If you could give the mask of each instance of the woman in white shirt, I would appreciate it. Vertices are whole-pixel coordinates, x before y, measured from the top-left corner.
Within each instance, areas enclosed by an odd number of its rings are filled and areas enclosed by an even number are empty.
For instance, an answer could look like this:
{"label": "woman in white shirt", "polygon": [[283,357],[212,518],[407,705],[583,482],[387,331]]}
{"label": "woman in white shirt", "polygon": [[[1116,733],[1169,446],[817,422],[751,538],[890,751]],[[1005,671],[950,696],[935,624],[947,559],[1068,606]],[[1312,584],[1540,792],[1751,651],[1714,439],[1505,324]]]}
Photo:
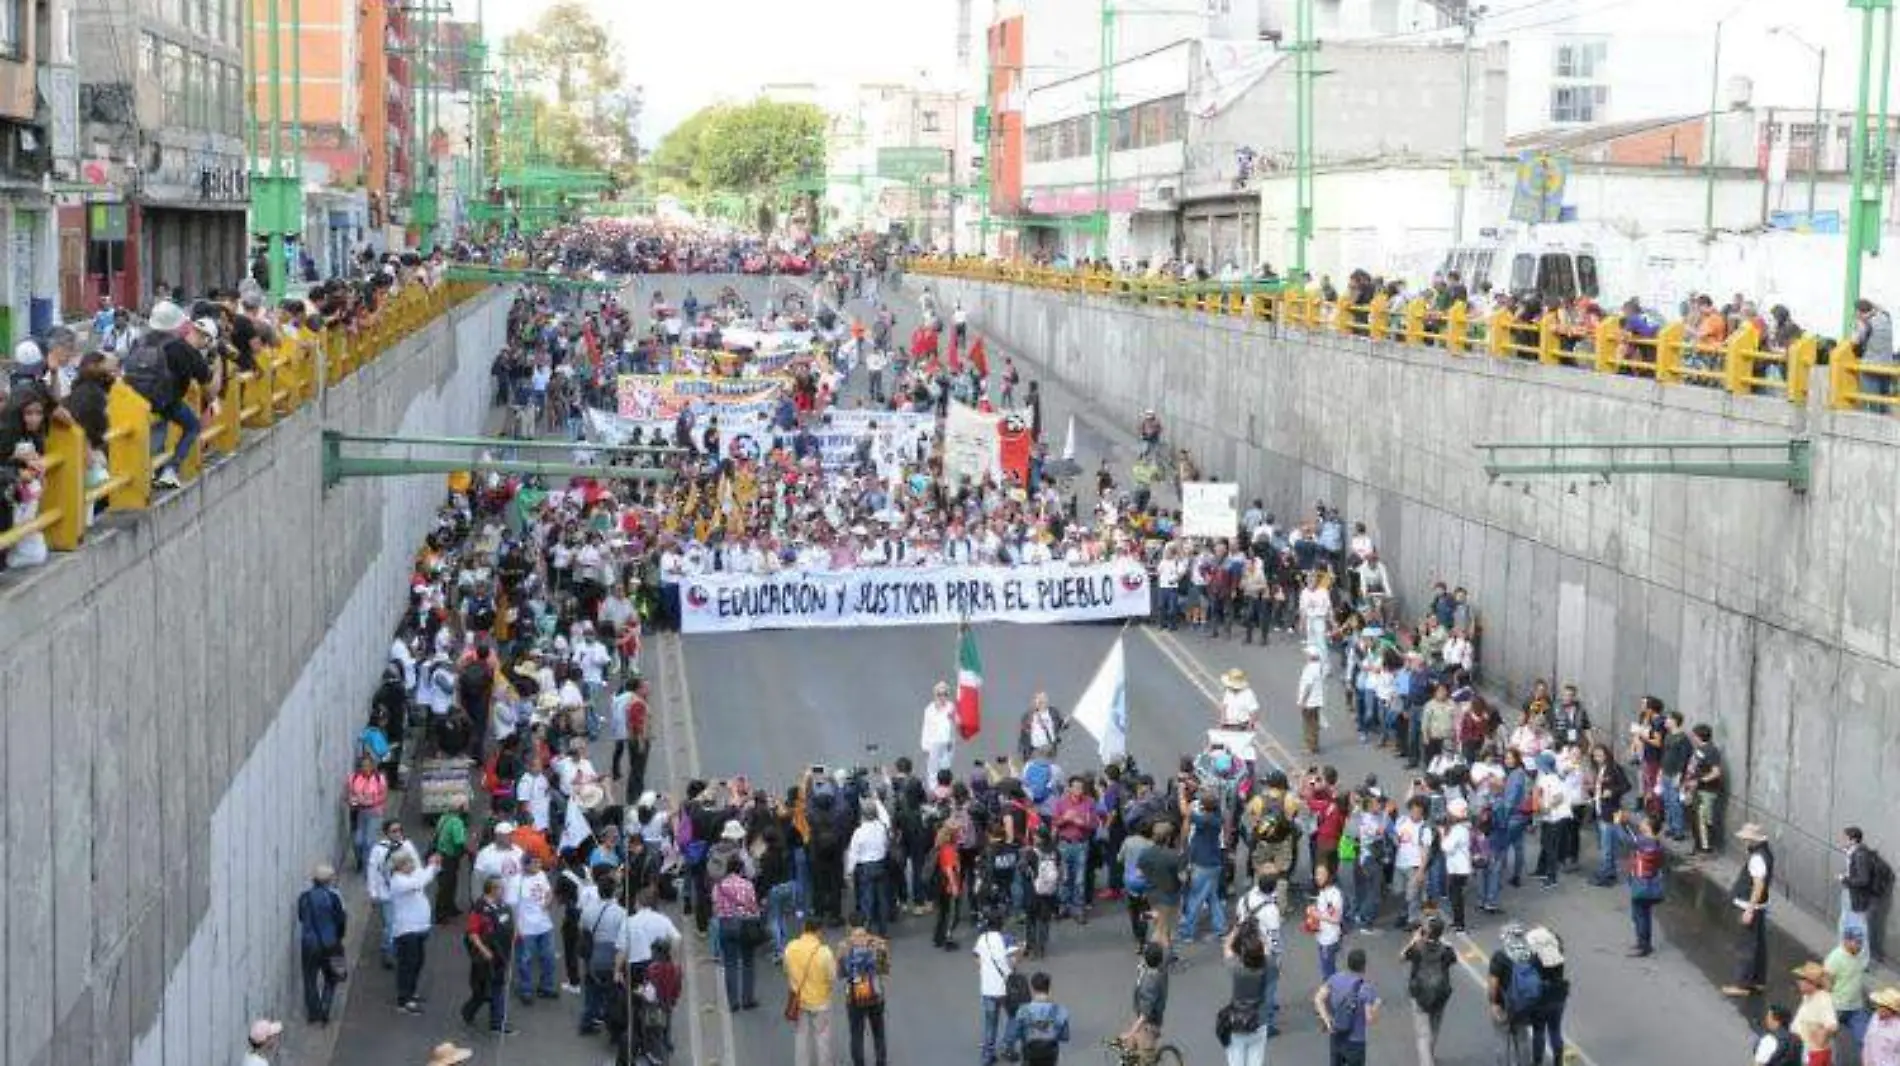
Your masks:
{"label": "woman in white shirt", "polygon": [[1535,873],[1543,878],[1545,889],[1554,888],[1557,884],[1563,842],[1573,820],[1568,791],[1553,754],[1545,752],[1536,759],[1539,772],[1533,787],[1536,791],[1539,825],[1539,849]]}
{"label": "woman in white shirt", "polygon": [[1330,979],[1337,970],[1337,958],[1343,934],[1344,900],[1343,894],[1332,878],[1332,869],[1326,862],[1314,866],[1314,878],[1317,889],[1314,901],[1307,909],[1307,927],[1315,932],[1321,984]]}
{"label": "woman in white shirt", "polygon": [[1309,578],[1306,588],[1299,595],[1299,612],[1306,631],[1307,643],[1325,656],[1328,648],[1328,631],[1331,622],[1332,604],[1330,591],[1321,584],[1320,578],[1315,574]]}
{"label": "woman in white shirt", "polygon": [[1447,813],[1450,820],[1441,837],[1440,845],[1444,858],[1447,881],[1447,892],[1451,903],[1453,932],[1461,933],[1465,932],[1465,892],[1473,871],[1471,829],[1468,821],[1469,807],[1465,799],[1457,798],[1447,803]]}
{"label": "woman in white shirt", "polygon": [[428,890],[440,867],[440,856],[431,856],[427,864],[419,866],[412,852],[403,852],[396,855],[392,861],[386,914],[394,940],[396,960],[397,1006],[403,1013],[418,1014],[420,1009],[417,993],[427,940],[433,924],[432,910]]}

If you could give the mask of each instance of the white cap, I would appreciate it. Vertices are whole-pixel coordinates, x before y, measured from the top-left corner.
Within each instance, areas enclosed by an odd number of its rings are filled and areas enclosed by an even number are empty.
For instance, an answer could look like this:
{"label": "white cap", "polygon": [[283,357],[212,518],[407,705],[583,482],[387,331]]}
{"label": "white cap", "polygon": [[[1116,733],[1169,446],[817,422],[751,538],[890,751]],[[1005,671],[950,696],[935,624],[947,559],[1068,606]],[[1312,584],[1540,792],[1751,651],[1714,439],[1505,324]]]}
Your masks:
{"label": "white cap", "polygon": [[497,835],[510,834],[514,832],[516,828],[515,824],[510,821],[501,821],[495,827],[495,832]]}
{"label": "white cap", "polygon": [[284,1027],[282,1023],[275,1020],[260,1018],[252,1022],[248,1034],[250,1043],[255,1046],[260,1046],[275,1038],[283,1032]]}
{"label": "white cap", "polygon": [[37,367],[42,365],[44,357],[40,347],[34,340],[28,339],[20,342],[13,351],[13,362],[20,367]]}
{"label": "white cap", "polygon": [[185,324],[186,317],[183,311],[173,302],[167,300],[156,302],[147,321],[151,329],[163,332],[174,332]]}
{"label": "white cap", "polygon": [[192,325],[198,331],[214,341],[218,339],[220,335],[219,325],[216,321],[208,317],[203,317],[193,321]]}

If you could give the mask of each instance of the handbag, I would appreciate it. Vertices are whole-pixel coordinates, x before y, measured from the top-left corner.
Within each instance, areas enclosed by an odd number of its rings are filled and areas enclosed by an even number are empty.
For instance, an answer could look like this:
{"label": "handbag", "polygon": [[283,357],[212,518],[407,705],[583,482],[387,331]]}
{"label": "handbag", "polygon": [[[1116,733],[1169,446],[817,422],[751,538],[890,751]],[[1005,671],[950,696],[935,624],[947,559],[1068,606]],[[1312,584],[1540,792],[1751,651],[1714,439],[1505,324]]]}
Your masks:
{"label": "handbag", "polygon": [[764,944],[770,937],[762,917],[754,915],[737,918],[736,937],[742,948],[749,950],[754,949]]}
{"label": "handbag", "polygon": [[1215,1020],[1215,1037],[1222,1047],[1228,1046],[1233,1035],[1251,1034],[1260,1028],[1260,1001],[1252,999],[1236,999],[1224,1006],[1217,1012]]}

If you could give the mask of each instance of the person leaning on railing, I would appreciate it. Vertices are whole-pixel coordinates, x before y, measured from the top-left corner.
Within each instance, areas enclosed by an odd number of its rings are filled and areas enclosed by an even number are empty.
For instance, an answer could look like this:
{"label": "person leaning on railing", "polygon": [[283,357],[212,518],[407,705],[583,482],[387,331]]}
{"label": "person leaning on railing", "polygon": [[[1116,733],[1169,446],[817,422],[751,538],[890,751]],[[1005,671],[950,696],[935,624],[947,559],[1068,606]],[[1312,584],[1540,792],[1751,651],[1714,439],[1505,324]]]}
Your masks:
{"label": "person leaning on railing", "polygon": [[222,381],[202,350],[216,340],[212,322],[191,322],[176,304],[164,300],[154,306],[145,335],[134,345],[125,362],[124,380],[147,401],[157,418],[152,430],[151,451],[162,453],[170,425],[179,427],[179,437],[170,457],[160,463],[153,475],[154,484],[173,489],[181,484],[179,473],[202,429],[199,415],[186,400],[190,387],[196,383],[208,398],[206,416],[214,415]]}

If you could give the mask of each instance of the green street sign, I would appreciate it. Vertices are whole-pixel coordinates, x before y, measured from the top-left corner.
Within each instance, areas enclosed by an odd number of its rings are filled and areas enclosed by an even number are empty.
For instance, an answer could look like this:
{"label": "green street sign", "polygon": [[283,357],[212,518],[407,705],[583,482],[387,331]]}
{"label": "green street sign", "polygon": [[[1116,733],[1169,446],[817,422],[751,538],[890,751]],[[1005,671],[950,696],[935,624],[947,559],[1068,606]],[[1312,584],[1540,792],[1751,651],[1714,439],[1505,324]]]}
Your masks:
{"label": "green street sign", "polygon": [[878,149],[877,177],[899,181],[916,181],[929,176],[948,175],[950,168],[949,151],[938,148],[899,147]]}

